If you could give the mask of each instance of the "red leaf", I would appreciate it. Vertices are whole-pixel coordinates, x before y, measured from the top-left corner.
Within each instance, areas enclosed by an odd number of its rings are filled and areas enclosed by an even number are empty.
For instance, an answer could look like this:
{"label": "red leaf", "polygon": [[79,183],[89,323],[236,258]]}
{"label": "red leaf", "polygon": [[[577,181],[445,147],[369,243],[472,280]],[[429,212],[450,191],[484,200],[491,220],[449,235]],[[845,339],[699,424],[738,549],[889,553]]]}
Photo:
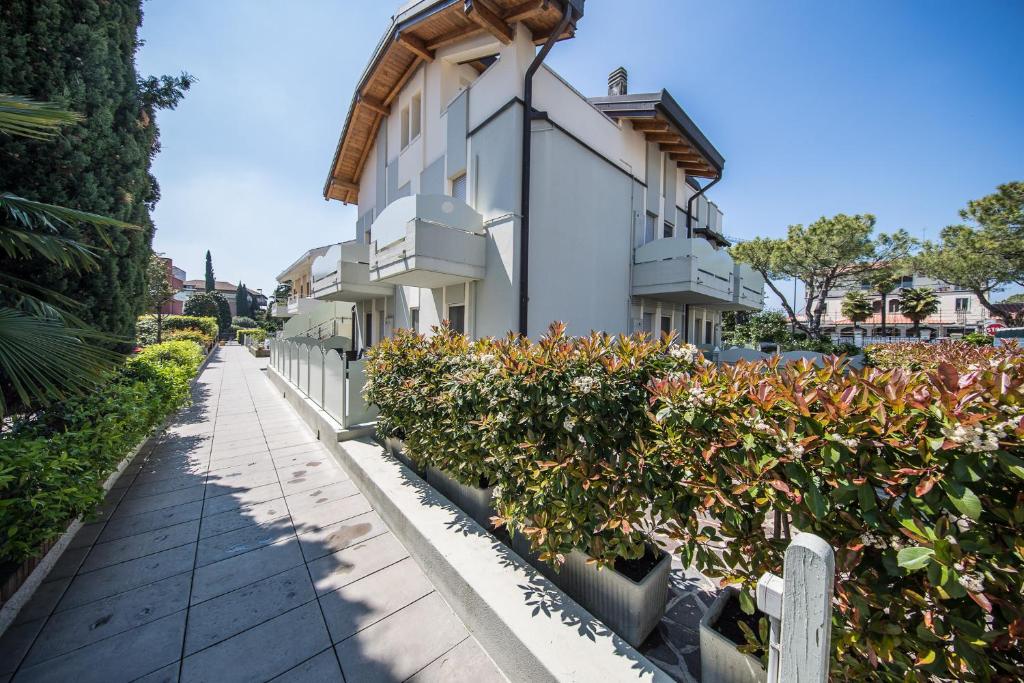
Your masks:
{"label": "red leaf", "polygon": [[955,367],[951,364],[947,362],[940,362],[937,368],[937,374],[945,388],[949,391],[954,392],[959,389],[959,375]]}
{"label": "red leaf", "polygon": [[918,484],[915,488],[915,496],[919,498],[924,496],[933,488],[937,481],[934,477],[926,477],[918,483]]}
{"label": "red leaf", "polygon": [[968,596],[987,612],[992,612],[992,604],[984,593],[980,593],[968,592]]}

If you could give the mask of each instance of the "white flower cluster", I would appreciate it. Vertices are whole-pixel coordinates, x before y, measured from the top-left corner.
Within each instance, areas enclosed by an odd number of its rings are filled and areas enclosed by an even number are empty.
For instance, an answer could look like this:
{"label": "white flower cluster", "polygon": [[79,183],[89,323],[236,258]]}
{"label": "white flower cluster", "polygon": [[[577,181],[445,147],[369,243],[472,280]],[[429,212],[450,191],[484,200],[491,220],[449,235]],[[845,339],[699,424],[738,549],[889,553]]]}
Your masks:
{"label": "white flower cluster", "polygon": [[888,546],[885,539],[881,536],[876,535],[869,532],[865,532],[860,535],[859,540],[866,546],[882,549],[886,549]]}
{"label": "white flower cluster", "polygon": [[959,424],[952,428],[947,427],[943,429],[943,434],[947,439],[964,446],[970,452],[986,452],[998,450],[1000,440],[1007,439],[1017,425],[1017,421],[1012,419],[997,424],[987,429],[982,424],[967,426]]}
{"label": "white flower cluster", "polygon": [[957,581],[968,591],[974,593],[979,593],[983,592],[985,587],[984,582],[984,578],[982,574],[977,572],[967,572],[969,573],[960,574]]}
{"label": "white flower cluster", "polygon": [[504,412],[500,412],[495,415],[495,421],[502,424],[507,424],[510,420],[508,415]]}
{"label": "white flower cluster", "polygon": [[576,425],[576,421],[572,416],[566,417],[563,423],[563,427],[568,431],[573,431]]}
{"label": "white flower cluster", "polygon": [[836,442],[842,444],[852,451],[856,451],[860,444],[860,440],[853,437],[843,437],[840,435],[836,434],[831,437]]}
{"label": "white flower cluster", "polygon": [[573,389],[580,393],[587,394],[595,390],[599,386],[599,381],[597,378],[589,376],[581,376],[573,380],[572,385]]}
{"label": "white flower cluster", "polygon": [[706,391],[703,386],[696,384],[690,387],[688,392],[681,396],[683,406],[689,408],[693,408],[705,406],[709,406],[713,404],[713,399]]}
{"label": "white flower cluster", "polygon": [[803,446],[796,440],[784,440],[779,442],[779,449],[794,458],[799,458],[804,454],[805,450]]}
{"label": "white flower cluster", "polygon": [[669,350],[669,355],[673,358],[679,360],[683,360],[690,363],[694,362],[697,357],[698,349],[695,345],[688,344],[673,344]]}

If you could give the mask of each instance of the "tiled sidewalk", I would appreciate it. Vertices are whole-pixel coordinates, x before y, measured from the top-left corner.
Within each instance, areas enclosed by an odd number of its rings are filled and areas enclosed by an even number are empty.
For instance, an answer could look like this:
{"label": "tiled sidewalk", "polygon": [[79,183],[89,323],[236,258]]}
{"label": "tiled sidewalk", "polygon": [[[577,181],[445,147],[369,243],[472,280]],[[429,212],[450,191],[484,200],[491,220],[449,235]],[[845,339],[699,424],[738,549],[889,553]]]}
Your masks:
{"label": "tiled sidewalk", "polygon": [[482,683],[505,680],[360,492],[261,374],[266,359],[255,359],[242,347],[224,347],[204,371],[196,388],[196,404],[182,413],[164,437],[125,471],[96,521],[86,525],[0,643],[0,683],[11,681],[246,681],[470,681]]}

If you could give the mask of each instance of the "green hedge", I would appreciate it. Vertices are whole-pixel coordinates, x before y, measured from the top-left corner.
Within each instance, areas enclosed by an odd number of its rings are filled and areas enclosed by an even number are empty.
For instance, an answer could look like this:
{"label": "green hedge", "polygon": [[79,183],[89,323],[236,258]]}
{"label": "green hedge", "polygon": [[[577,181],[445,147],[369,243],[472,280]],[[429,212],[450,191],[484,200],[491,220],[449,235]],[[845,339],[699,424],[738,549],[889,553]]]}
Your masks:
{"label": "green hedge", "polygon": [[807,361],[780,365],[778,360],[717,366],[704,360],[693,347],[626,337],[565,337],[560,325],[535,344],[518,338],[470,342],[441,328],[429,339],[403,332],[374,346],[369,357],[366,397],[380,408],[379,428],[403,439],[413,459],[448,470],[466,484],[495,483],[499,522],[526,536],[544,559],[557,565],[571,549],[582,549],[602,565],[637,557],[655,532],[673,540],[684,564],[741,589],[743,606],[753,612],[753,588],[764,571],[780,574],[787,541],[765,535],[777,511],[786,516],[794,528],[819,534],[836,549],[837,580],[833,628],[832,673],[835,680],[1014,680],[1024,667],[1024,352],[1014,347],[979,347],[966,343],[911,346],[901,361],[890,345],[873,360],[893,367],[856,370],[835,356],[820,368]]}
{"label": "green hedge", "polygon": [[[196,331],[207,337],[211,341],[199,343],[209,345],[216,341],[219,333],[217,318],[209,317],[182,315],[164,315],[161,324],[163,334],[165,338],[170,333],[178,331]],[[154,315],[139,316],[136,328],[137,340],[140,346],[148,346],[156,343],[157,321]],[[194,341],[200,341],[197,337]]]}
{"label": "green hedge", "polygon": [[199,345],[188,341],[174,341],[146,347],[111,375],[109,381],[91,393],[63,401],[43,411],[34,419],[13,424],[0,440],[0,564],[20,561],[35,554],[42,543],[59,537],[74,518],[91,513],[103,500],[102,484],[122,460],[151,430],[190,399],[190,384],[204,357]]}
{"label": "green hedge", "polygon": [[257,344],[261,344],[267,339],[267,331],[261,328],[244,328],[236,330],[235,336],[238,343],[242,343],[245,336],[250,336]]}

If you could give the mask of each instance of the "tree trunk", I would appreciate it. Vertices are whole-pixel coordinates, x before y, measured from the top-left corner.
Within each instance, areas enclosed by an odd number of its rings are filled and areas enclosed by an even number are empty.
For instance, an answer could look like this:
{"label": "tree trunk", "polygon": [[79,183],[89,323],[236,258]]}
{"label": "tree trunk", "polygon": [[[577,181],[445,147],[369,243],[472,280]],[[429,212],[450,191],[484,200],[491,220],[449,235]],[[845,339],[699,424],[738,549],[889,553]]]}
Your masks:
{"label": "tree trunk", "polygon": [[915,337],[919,342],[921,337],[920,332],[920,320],[914,318],[912,327]]}
{"label": "tree trunk", "polygon": [[157,321],[157,333],[156,342],[161,344],[162,338],[162,314],[159,308],[156,313]]}
{"label": "tree trunk", "polygon": [[887,293],[881,291],[881,318],[882,336],[887,338],[886,319]]}
{"label": "tree trunk", "polygon": [[979,301],[986,310],[995,317],[1003,321],[1008,326],[1014,326],[1013,316],[994,307],[994,306],[988,299],[984,291],[977,289],[970,290],[978,297]]}
{"label": "tree trunk", "polygon": [[798,321],[795,310],[789,303],[787,299],[775,285],[764,271],[758,271],[764,278],[766,283],[769,287],[779,298],[784,309],[796,326],[810,336],[810,333],[806,325]]}

